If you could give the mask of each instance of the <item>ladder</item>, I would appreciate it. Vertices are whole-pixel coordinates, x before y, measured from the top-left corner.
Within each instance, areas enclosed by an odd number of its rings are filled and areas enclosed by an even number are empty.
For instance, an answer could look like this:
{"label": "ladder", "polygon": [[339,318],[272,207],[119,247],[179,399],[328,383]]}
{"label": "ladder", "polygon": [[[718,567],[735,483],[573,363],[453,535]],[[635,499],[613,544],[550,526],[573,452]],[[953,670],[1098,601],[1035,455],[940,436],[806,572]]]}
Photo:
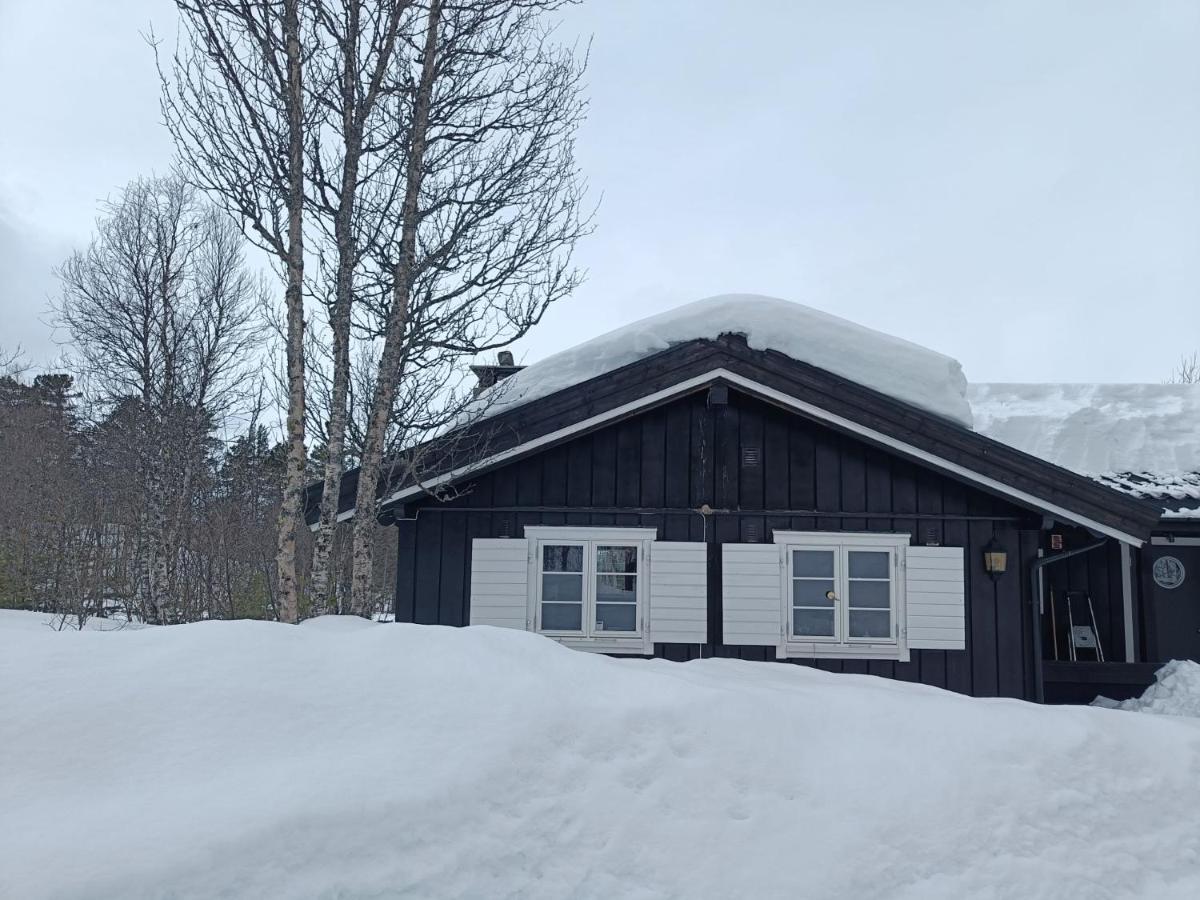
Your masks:
{"label": "ladder", "polygon": [[[1090,594],[1085,591],[1076,590],[1065,592],[1066,609],[1068,624],[1067,638],[1070,661],[1079,661],[1079,651],[1090,651],[1096,661],[1104,662],[1103,648],[1099,638],[1098,626]],[[1077,600],[1081,600],[1086,606],[1088,621],[1081,620],[1081,624],[1076,624],[1074,610]]]}

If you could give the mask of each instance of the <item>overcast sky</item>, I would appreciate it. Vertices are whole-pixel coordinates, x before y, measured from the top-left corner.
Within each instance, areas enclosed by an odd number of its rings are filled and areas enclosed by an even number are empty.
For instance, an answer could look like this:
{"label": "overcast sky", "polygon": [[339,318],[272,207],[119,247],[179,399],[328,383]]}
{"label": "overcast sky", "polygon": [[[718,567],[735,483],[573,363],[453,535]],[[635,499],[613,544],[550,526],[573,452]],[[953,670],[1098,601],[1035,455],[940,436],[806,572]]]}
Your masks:
{"label": "overcast sky", "polygon": [[[715,293],[756,291],[805,303],[955,355],[974,381],[1160,381],[1183,353],[1200,347],[1200,3],[1195,0],[1032,0],[1028,2],[797,2],[786,0],[591,0],[564,18],[562,35],[591,35],[590,116],[580,136],[579,157],[600,206],[597,232],[578,248],[590,279],[516,349],[526,363],[646,314]],[[22,344],[39,361],[54,355],[45,307],[56,286],[51,268],[89,236],[98,201],[137,175],[168,169],[172,147],[159,119],[154,60],[139,31],[175,35],[171,0],[0,0],[0,348]]]}

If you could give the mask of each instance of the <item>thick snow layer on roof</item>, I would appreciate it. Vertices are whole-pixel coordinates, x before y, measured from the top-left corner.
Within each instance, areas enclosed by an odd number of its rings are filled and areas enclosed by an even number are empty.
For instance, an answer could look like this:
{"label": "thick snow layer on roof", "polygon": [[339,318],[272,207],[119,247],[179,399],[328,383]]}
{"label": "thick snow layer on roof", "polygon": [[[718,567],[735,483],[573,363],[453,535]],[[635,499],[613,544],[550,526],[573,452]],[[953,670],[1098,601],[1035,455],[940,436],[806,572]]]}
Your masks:
{"label": "thick snow layer on roof", "polygon": [[971,414],[966,398],[966,379],[958,361],[915,344],[793,302],[758,295],[722,295],[700,300],[619,328],[533,364],[499,384],[486,415],[493,415],[538,399],[689,340],[718,337],[726,333],[744,333],[751,348],[775,350],[970,428]]}
{"label": "thick snow layer on roof", "polygon": [[252,621],[214,622],[112,633],[63,633],[8,624],[33,614],[0,610],[0,896],[25,900],[149,900],[153,898],[579,898],[668,898],[793,897],[916,900],[1051,898],[1193,900],[1200,895],[1200,722],[1186,718],[969,698],[925,686],[793,666],[714,658],[682,663],[615,659],[572,650],[519,630],[317,621],[300,627]]}
{"label": "thick snow layer on roof", "polygon": [[1200,385],[1158,384],[1031,384],[999,383],[970,385],[968,392],[977,432],[1135,496],[1180,500],[1200,497]]}

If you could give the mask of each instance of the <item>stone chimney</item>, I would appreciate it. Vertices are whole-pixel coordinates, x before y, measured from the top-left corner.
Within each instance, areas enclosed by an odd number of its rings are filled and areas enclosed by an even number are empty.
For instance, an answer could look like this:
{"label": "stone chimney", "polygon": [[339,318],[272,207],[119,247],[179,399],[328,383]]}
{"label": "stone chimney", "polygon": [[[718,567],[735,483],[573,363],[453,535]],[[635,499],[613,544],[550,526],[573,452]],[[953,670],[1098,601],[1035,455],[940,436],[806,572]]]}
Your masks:
{"label": "stone chimney", "polygon": [[471,368],[478,380],[473,390],[473,395],[477,395],[482,391],[493,386],[498,382],[522,370],[524,366],[515,365],[513,354],[506,349],[497,353],[497,363],[490,365],[472,365]]}

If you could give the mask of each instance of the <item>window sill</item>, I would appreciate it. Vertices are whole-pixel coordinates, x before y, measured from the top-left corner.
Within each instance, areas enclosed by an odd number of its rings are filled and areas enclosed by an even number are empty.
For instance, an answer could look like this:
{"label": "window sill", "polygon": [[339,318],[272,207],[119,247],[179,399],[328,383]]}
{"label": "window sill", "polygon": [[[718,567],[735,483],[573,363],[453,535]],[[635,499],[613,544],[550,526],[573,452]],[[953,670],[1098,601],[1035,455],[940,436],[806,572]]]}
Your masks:
{"label": "window sill", "polygon": [[910,655],[907,647],[902,647],[897,644],[843,644],[815,642],[788,641],[781,652],[777,650],[777,658],[857,659],[876,660],[886,660],[906,662],[910,660]]}
{"label": "window sill", "polygon": [[640,635],[616,638],[611,637],[599,638],[543,634],[547,637],[571,649],[607,654],[624,654],[644,656],[651,655],[653,647],[648,650],[644,637]]}

